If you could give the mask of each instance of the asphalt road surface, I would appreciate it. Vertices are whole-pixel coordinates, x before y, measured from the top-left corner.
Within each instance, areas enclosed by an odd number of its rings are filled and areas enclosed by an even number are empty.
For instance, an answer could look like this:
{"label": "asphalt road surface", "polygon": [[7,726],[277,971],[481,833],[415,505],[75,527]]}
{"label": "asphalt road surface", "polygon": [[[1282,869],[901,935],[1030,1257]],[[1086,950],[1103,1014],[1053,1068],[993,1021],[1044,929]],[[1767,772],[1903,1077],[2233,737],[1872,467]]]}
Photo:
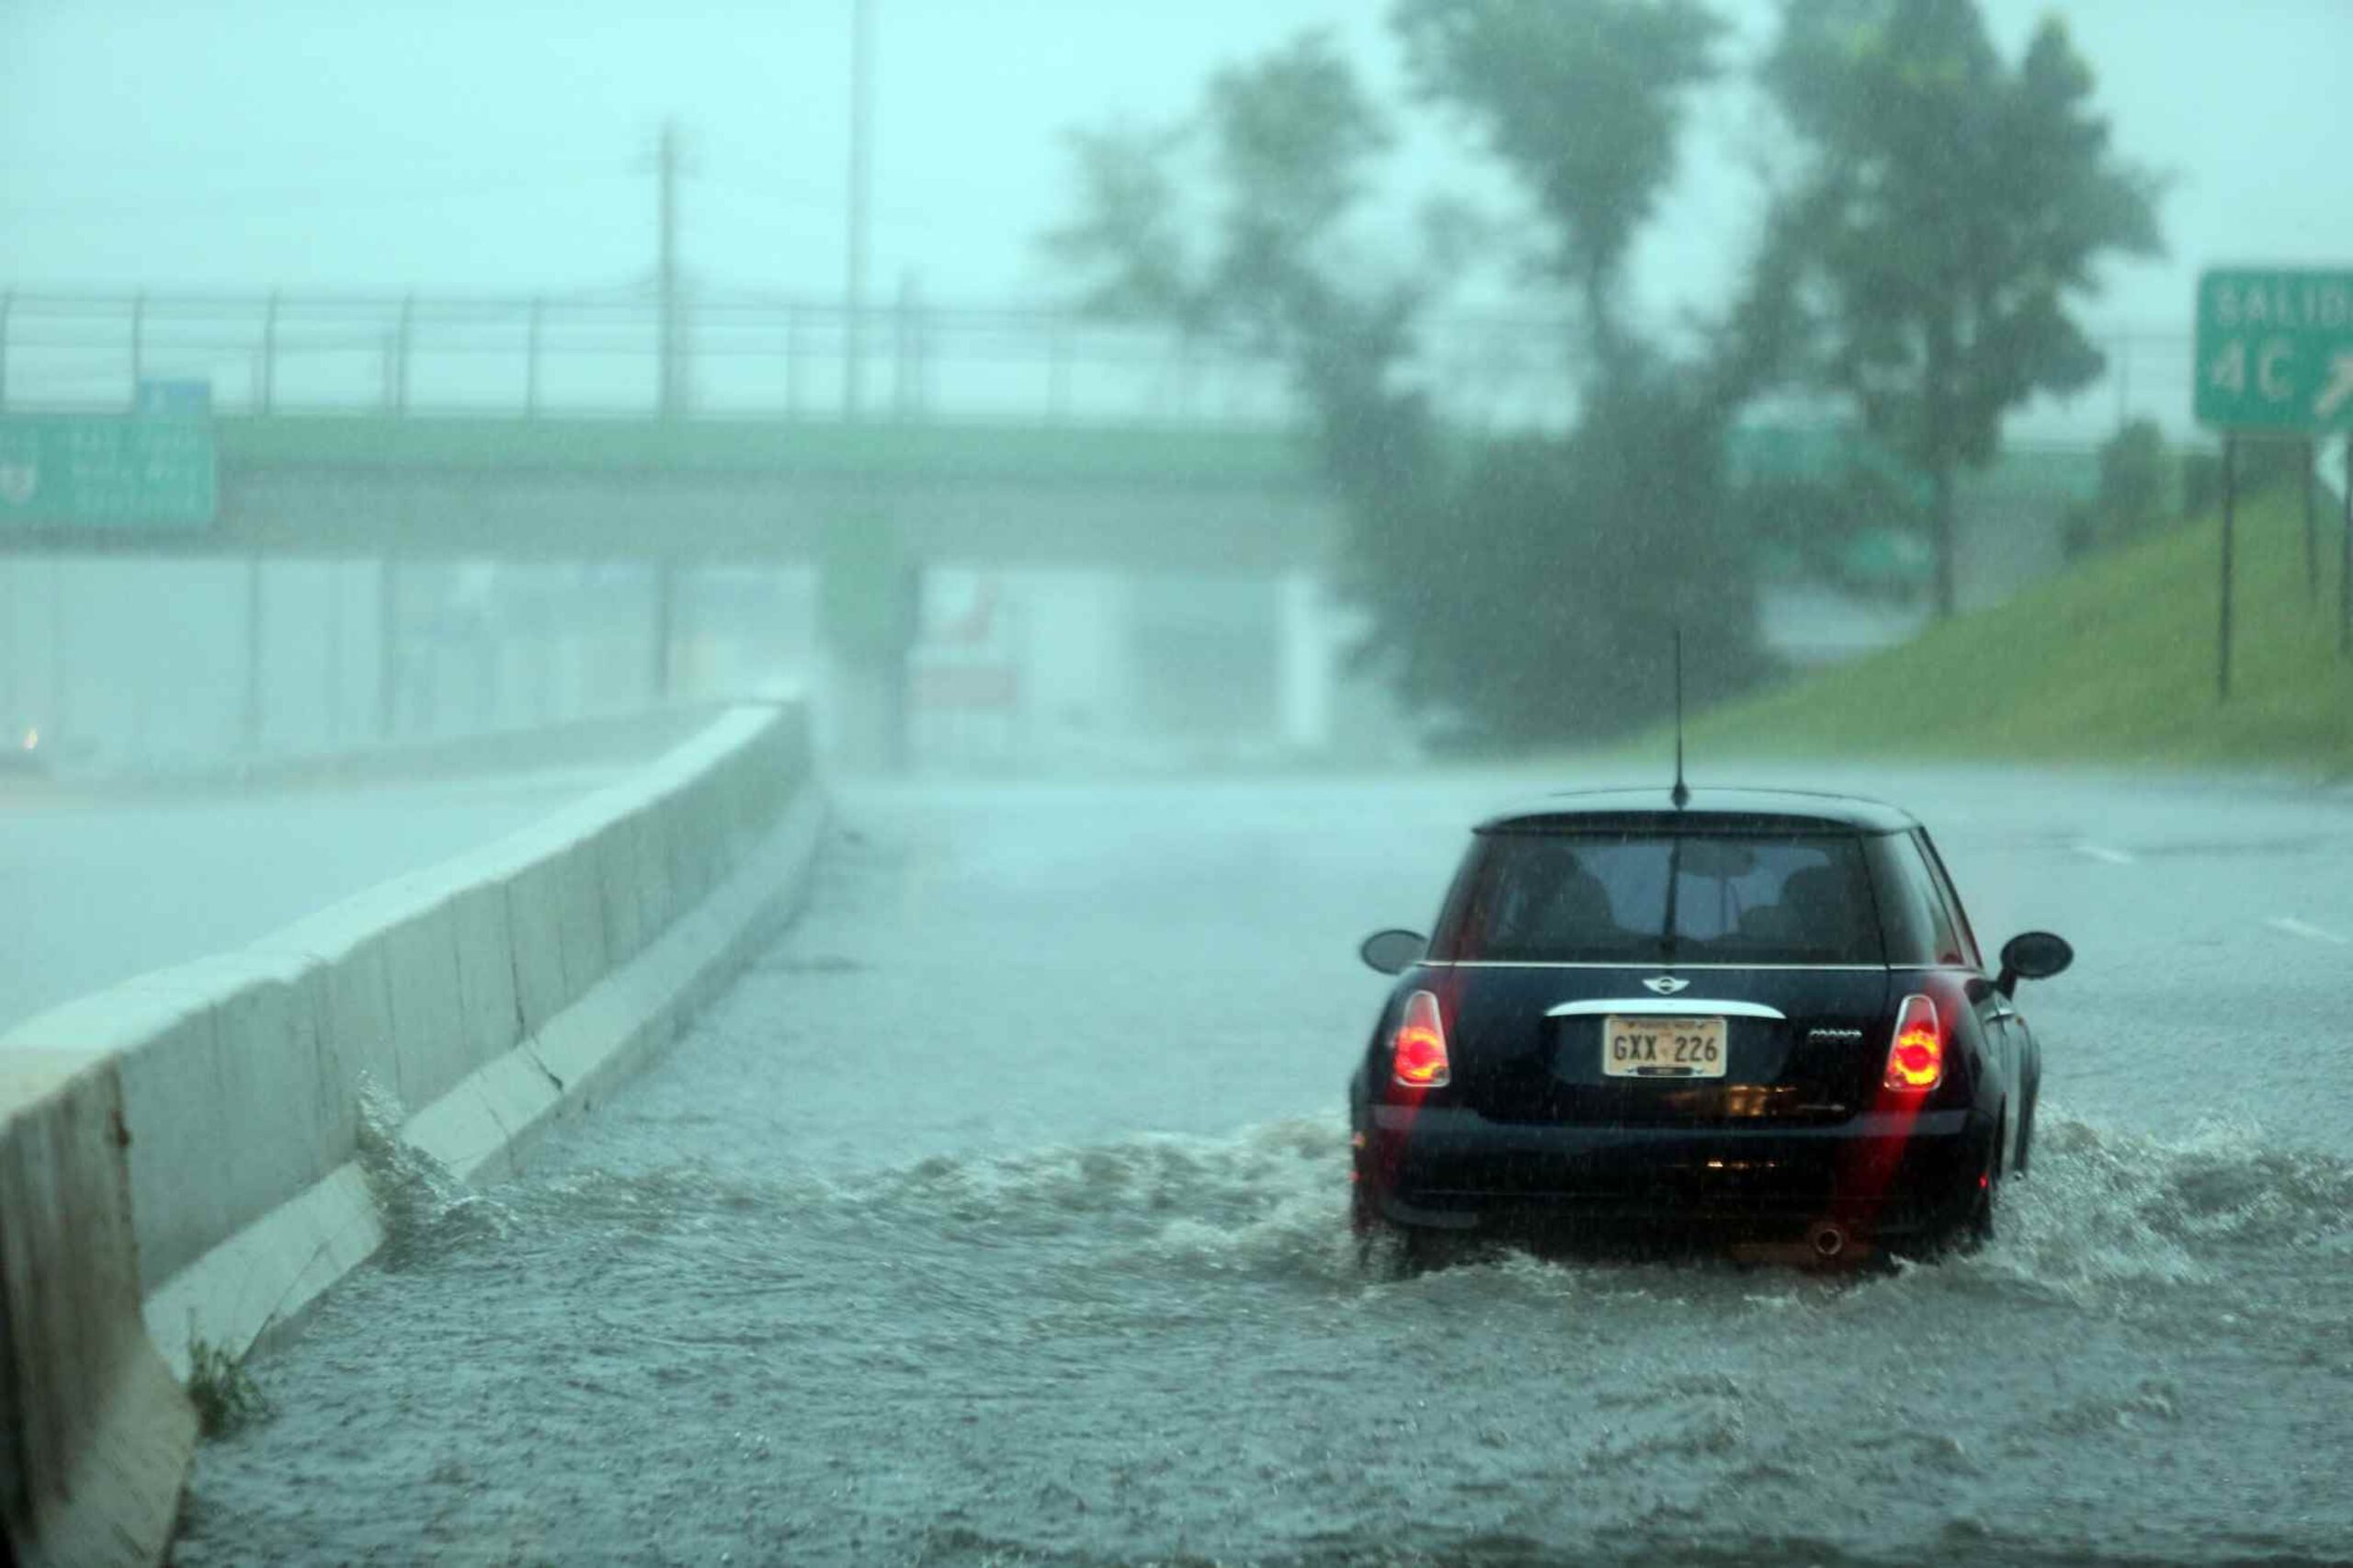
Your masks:
{"label": "asphalt road surface", "polygon": [[401,1265],[363,1270],[255,1370],[278,1415],[200,1456],[177,1560],[186,1566],[255,1562],[1190,1564],[2343,1561],[2353,1555],[2353,799],[2308,790],[1947,772],[1866,778],[1937,828],[1984,940],[2046,926],[2075,939],[2077,969],[2020,997],[2046,1048],[2035,1173],[2006,1194],[1996,1243],[1971,1258],[1842,1278],[1705,1260],[1626,1265],[1504,1256],[1398,1280],[1366,1276],[1345,1236],[1344,1080],[1384,985],[1352,957],[1369,928],[1427,922],[1470,816],[1510,792],[1487,782],[906,789],[845,800],[810,912],[623,1101],[563,1136],[534,1172],[404,1242]]}
{"label": "asphalt road surface", "polygon": [[352,790],[171,797],[0,784],[0,1031],[52,1006],[143,972],[244,946],[276,928],[377,883],[490,842],[540,819],[614,776],[592,771]]}

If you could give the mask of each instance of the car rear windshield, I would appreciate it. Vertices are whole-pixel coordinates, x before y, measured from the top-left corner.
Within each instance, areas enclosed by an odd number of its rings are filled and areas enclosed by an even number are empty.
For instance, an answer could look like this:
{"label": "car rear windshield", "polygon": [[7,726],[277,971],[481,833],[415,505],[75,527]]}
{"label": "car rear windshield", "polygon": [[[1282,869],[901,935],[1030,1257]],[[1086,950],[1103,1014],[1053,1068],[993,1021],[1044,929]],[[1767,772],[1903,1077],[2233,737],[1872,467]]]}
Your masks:
{"label": "car rear windshield", "polygon": [[1884,950],[1868,871],[1858,837],[1843,834],[1501,833],[1486,835],[1443,920],[1438,957],[1462,961],[1776,964],[1881,963]]}

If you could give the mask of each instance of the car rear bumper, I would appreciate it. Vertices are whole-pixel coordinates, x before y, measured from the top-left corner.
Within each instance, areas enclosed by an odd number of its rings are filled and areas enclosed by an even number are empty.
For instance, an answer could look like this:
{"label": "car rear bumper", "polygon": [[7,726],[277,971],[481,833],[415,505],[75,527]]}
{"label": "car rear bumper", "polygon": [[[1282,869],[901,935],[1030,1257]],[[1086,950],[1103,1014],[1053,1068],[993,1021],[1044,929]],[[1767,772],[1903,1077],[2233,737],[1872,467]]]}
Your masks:
{"label": "car rear bumper", "polygon": [[1799,1235],[1818,1221],[1832,1221],[1855,1233],[1893,1241],[1949,1232],[1972,1211],[1989,1161],[1992,1123],[1966,1108],[1921,1113],[1871,1112],[1822,1126],[1563,1126],[1498,1122],[1460,1108],[1382,1106],[1358,1135],[1356,1173],[1372,1209],[1393,1224],[1433,1231],[1480,1232],[1559,1227],[1725,1233],[1761,1239]]}

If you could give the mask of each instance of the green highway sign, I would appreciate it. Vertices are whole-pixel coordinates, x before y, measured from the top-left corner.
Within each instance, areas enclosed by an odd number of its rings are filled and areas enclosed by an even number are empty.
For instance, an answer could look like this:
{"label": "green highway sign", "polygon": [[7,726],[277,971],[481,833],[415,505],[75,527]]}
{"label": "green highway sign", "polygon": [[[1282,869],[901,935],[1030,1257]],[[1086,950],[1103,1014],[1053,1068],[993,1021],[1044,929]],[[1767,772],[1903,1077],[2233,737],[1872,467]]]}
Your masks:
{"label": "green highway sign", "polygon": [[2273,269],[2213,269],[2202,274],[2198,290],[2195,414],[2198,422],[2227,431],[2309,437],[2353,430],[2353,271]]}
{"label": "green highway sign", "polygon": [[199,531],[210,526],[217,513],[217,460],[212,426],[207,419],[0,415],[0,532]]}

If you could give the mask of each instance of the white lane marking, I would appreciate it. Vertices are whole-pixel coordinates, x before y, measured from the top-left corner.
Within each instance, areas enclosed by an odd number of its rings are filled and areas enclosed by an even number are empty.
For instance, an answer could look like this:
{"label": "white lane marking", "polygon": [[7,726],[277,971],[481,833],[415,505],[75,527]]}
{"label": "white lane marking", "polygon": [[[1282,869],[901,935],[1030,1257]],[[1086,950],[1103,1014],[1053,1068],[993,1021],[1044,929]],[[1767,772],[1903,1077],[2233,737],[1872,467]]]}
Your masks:
{"label": "white lane marking", "polygon": [[2353,938],[2293,917],[2274,917],[2264,922],[2269,927],[2290,935],[2340,946],[2353,946]]}
{"label": "white lane marking", "polygon": [[2093,844],[2080,843],[2071,846],[2075,853],[2111,865],[2122,866],[2135,863],[2136,857],[2125,851]]}

